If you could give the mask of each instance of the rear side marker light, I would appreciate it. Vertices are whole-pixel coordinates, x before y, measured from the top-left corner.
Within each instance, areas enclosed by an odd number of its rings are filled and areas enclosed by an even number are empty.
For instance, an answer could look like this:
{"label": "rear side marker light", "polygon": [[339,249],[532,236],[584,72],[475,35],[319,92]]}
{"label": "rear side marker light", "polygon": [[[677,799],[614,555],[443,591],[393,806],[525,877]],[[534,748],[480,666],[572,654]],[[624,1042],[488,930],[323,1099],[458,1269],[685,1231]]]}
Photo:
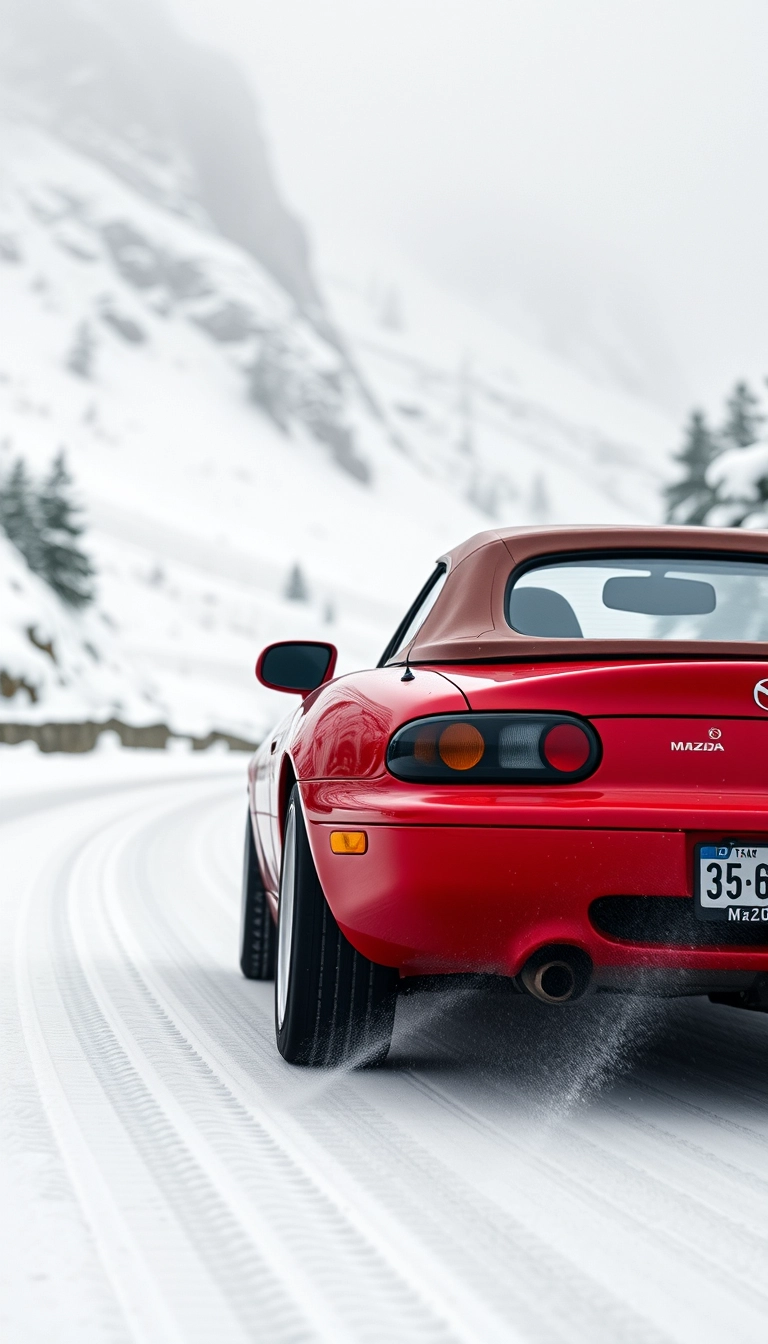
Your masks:
{"label": "rear side marker light", "polygon": [[363,831],[334,831],[329,834],[332,853],[346,855],[362,855],[366,853],[368,845],[367,833]]}
{"label": "rear side marker light", "polygon": [[538,784],[575,783],[591,775],[599,763],[602,748],[597,733],[590,723],[573,715],[558,713],[470,713],[463,715],[435,715],[406,724],[393,735],[387,751],[387,767],[394,776],[404,781],[446,783],[533,783]]}

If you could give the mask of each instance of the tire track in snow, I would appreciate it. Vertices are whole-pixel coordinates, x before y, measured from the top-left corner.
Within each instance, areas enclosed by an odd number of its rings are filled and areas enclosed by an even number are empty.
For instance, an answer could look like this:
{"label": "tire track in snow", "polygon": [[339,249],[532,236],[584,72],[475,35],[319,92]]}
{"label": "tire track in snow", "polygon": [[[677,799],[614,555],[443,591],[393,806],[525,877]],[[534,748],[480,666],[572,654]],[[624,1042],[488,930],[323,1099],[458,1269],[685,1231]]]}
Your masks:
{"label": "tire track in snow", "polygon": [[[66,790],[25,792],[19,797],[0,796],[0,826],[7,826],[40,812],[49,811],[57,812],[62,808],[70,808],[79,804],[98,801],[107,795],[114,795],[116,799],[136,791],[141,792],[158,787],[158,777],[149,773],[146,777],[118,782],[104,781],[97,786],[91,785],[74,787],[68,786]],[[185,771],[172,776],[166,776],[160,781],[163,786],[183,785],[194,782],[200,783],[200,773]],[[223,778],[231,777],[232,765],[220,771]]]}
{"label": "tire track in snow", "polygon": [[[24,891],[32,885],[35,876],[26,872],[25,848],[35,840],[34,828],[21,826],[10,836],[6,831],[3,849],[3,898],[0,902],[0,1041],[2,1045],[2,1086],[0,1090],[0,1208],[14,1216],[11,1224],[2,1219],[2,1248],[0,1252],[0,1338],[32,1344],[52,1337],[96,1339],[107,1344],[125,1344],[132,1337],[92,1230],[87,1222],[57,1135],[61,1130],[61,1109],[42,1106],[38,1082],[40,1067],[36,1022],[29,1023],[24,983],[18,983],[16,950],[20,918]],[[77,1283],[77,1298],[68,1321],[71,1337],[62,1328],[62,1299],[67,1299],[72,1284]],[[51,1060],[43,1046],[42,1068],[51,1071]],[[22,973],[25,980],[30,969],[25,958]]]}
{"label": "tire track in snow", "polygon": [[[172,1344],[183,1339],[147,1261],[147,1249],[135,1228],[134,1206],[141,1206],[141,1230],[163,1229],[167,1212],[156,1197],[156,1188],[137,1163],[114,1109],[95,1081],[89,1059],[80,1047],[77,1027],[67,1010],[67,994],[61,988],[71,969],[71,961],[62,962],[50,906],[61,899],[61,889],[80,849],[89,842],[92,822],[83,838],[66,847],[64,855],[48,866],[30,891],[19,921],[15,951],[17,992],[24,1035],[36,1077],[43,1109],[53,1128],[73,1188],[92,1229],[102,1261],[133,1338],[150,1341],[167,1339]],[[162,1254],[161,1237],[149,1237],[150,1247]],[[184,1257],[171,1235],[166,1250]],[[93,802],[99,820],[103,809]]]}
{"label": "tire track in snow", "polygon": [[[496,1146],[511,1149],[517,1157],[537,1172],[539,1179],[576,1195],[583,1204],[610,1220],[618,1233],[622,1229],[648,1242],[647,1254],[675,1258],[679,1270],[686,1270],[706,1283],[719,1282],[724,1289],[736,1288],[760,1315],[768,1315],[768,1292],[760,1286],[764,1267],[768,1260],[768,1236],[760,1230],[768,1187],[768,1181],[757,1182],[758,1189],[743,1189],[735,1210],[727,1197],[719,1207],[710,1207],[700,1196],[701,1182],[711,1176],[710,1154],[689,1184],[680,1179],[680,1168],[664,1176],[641,1165],[637,1151],[617,1156],[615,1136],[601,1144],[593,1131],[587,1135],[576,1121],[568,1131],[561,1133],[557,1160],[548,1157],[546,1151],[517,1140],[508,1131],[450,1096],[441,1086],[412,1075],[413,1086],[431,1097],[466,1126],[482,1134]],[[734,1192],[726,1187],[726,1197]]]}
{"label": "tire track in snow", "polygon": [[[18,944],[19,978],[24,987],[27,1028],[44,1102],[56,1119],[58,1136],[82,1203],[93,1222],[116,1291],[137,1338],[155,1340],[253,1339],[258,1332],[273,1339],[302,1340],[321,1338],[298,1306],[293,1292],[275,1280],[257,1248],[233,1220],[213,1181],[199,1168],[110,1029],[90,991],[70,935],[67,902],[79,862],[95,841],[90,834],[57,869],[56,879],[42,882],[31,900]],[[42,930],[49,933],[52,953],[43,972],[30,955]]]}
{"label": "tire track in snow", "polygon": [[[513,1321],[532,1339],[594,1339],[601,1330],[607,1339],[658,1340],[664,1336],[536,1237],[509,1214],[462,1183],[454,1171],[442,1165],[359,1096],[343,1074],[321,1089],[325,1094],[322,1112],[302,1113],[303,1128],[313,1136],[318,1161],[333,1154],[335,1161],[354,1177],[359,1190],[372,1189],[376,1202],[398,1220],[404,1232],[410,1225],[414,1240],[429,1250],[436,1264],[448,1267],[457,1280],[472,1284],[479,1312],[484,1301],[494,1306],[505,1339]],[[179,953],[184,943],[178,926],[152,897],[148,847],[144,845],[137,856],[141,873],[134,887],[145,892],[144,914],[162,930],[162,955],[155,949],[142,962],[155,968]],[[263,1092],[265,1073],[285,1076],[285,1067],[277,1058],[271,1036],[271,1023],[267,1023],[268,1037],[259,1039],[259,1083]],[[186,986],[187,1019],[193,1023],[212,1019],[212,997],[190,1004],[193,986]],[[232,1023],[231,1005],[218,989],[216,1011],[242,1034],[242,1010]],[[371,1153],[388,1158],[380,1180],[371,1164]],[[202,949],[194,948],[186,963],[205,965]],[[515,1264],[515,1275],[509,1276],[509,1262]],[[310,1093],[318,1085],[309,1082]]]}
{"label": "tire track in snow", "polygon": [[[762,1111],[763,1132],[750,1131],[732,1115],[723,1118],[704,1106],[681,1101],[680,1112],[706,1122],[713,1142],[711,1147],[669,1130],[661,1116],[655,1125],[638,1113],[637,1092],[653,1097],[674,1112],[674,1094],[663,1090],[648,1063],[656,1057],[668,1062],[678,1088],[682,1069],[695,1074],[698,1093],[702,1077],[718,1080],[720,1075],[712,1060],[720,1059],[729,1078],[727,1095],[733,1097],[733,1060],[726,1031],[719,1046],[710,1051],[709,1029],[718,1011],[709,1004],[677,1004],[665,1030],[628,1073],[626,1081],[606,1088],[595,1104],[578,1104],[557,1128],[557,1143],[542,1143],[543,1117],[538,1126],[504,1126],[502,1106],[510,1100],[510,1089],[499,1078],[483,1080],[483,1110],[472,1104],[464,1086],[445,1088],[440,1079],[411,1070],[413,1088],[431,1097],[466,1129],[473,1130],[498,1150],[508,1149],[516,1163],[531,1169],[543,1191],[570,1193],[585,1207],[612,1223],[616,1237],[627,1236],[627,1254],[640,1252],[648,1282],[653,1282],[656,1259],[656,1293],[662,1287],[664,1264],[675,1266],[675,1276],[667,1275],[681,1300],[701,1304],[705,1324],[691,1329],[690,1338],[718,1338],[731,1332],[734,1306],[758,1323],[768,1315],[765,1266],[768,1261],[768,1238],[764,1231],[765,1196],[768,1192],[768,1159],[765,1115]],[[739,1133],[754,1141],[744,1148],[744,1167],[724,1158]],[[690,1069],[691,1029],[699,1049],[708,1055],[705,1073]],[[765,1041],[768,1022],[752,1023]],[[615,1091],[624,1094],[621,1105],[614,1098]],[[754,1074],[754,1056],[745,1055]]]}
{"label": "tire track in snow", "polygon": [[74,939],[99,1006],[131,1063],[196,1154],[200,1167],[209,1173],[241,1223],[261,1246],[296,1298],[311,1303],[313,1327],[328,1340],[376,1338],[409,1330],[424,1341],[454,1339],[446,1320],[424,1304],[418,1291],[398,1276],[388,1258],[377,1251],[360,1228],[319,1184],[315,1172],[289,1155],[277,1129],[246,1105],[207,1057],[201,1040],[186,1035],[127,952],[125,930],[117,931],[105,907],[120,869],[121,848],[111,853],[111,837],[105,837],[99,854],[89,853],[77,886]]}
{"label": "tire track in snow", "polygon": [[72,808],[73,831],[29,892],[15,942],[21,1017],[46,1110],[98,1244],[131,1338],[149,1341],[315,1340],[518,1340],[557,1344],[654,1344],[755,1336],[768,1314],[763,1269],[768,1253],[761,1217],[768,1186],[768,1085],[759,1060],[766,1022],[698,1005],[671,1010],[663,1032],[612,1082],[610,1057],[585,1100],[577,1081],[557,1098],[555,1074],[579,1037],[559,1015],[544,1031],[529,1014],[514,1018],[534,1062],[494,1055],[490,1004],[473,999],[405,1004],[394,1067],[373,1073],[311,1074],[285,1066],[274,1051],[270,987],[242,982],[234,965],[243,785],[213,776],[130,784],[124,796],[99,789],[56,801]]}

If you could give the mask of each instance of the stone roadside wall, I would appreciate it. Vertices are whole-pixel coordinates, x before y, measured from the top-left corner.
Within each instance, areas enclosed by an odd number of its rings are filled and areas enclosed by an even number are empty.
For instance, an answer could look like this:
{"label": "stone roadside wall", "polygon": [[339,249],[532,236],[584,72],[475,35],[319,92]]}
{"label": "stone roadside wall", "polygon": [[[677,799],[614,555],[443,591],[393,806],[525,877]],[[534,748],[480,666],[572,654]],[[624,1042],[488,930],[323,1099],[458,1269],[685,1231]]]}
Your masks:
{"label": "stone roadside wall", "polygon": [[0,722],[0,743],[11,744],[32,741],[45,753],[56,752],[83,753],[94,749],[102,731],[116,732],[123,746],[134,748],[165,749],[171,740],[190,741],[194,750],[205,750],[216,742],[224,742],[231,750],[249,752],[255,750],[256,744],[224,732],[212,732],[202,738],[172,733],[164,723],[135,728],[114,718],[101,723],[89,721],[77,723],[49,723],[36,725]]}

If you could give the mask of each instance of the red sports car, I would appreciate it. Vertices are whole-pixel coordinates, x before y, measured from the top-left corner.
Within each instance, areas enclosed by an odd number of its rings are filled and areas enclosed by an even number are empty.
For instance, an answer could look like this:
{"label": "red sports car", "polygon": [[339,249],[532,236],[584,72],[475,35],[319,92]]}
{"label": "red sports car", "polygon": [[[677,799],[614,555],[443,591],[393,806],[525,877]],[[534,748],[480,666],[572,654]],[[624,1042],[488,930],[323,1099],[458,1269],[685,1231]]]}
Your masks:
{"label": "red sports car", "polygon": [[768,1003],[768,533],[688,528],[593,528],[503,529],[480,534],[443,556],[374,668],[333,679],[336,650],[329,644],[285,642],[264,649],[256,669],[262,684],[301,696],[300,702],[250,762],[240,966],[248,978],[276,978],[276,1044],[287,1061],[309,1064],[382,1059],[389,1047],[397,988],[409,977],[477,972],[508,976],[519,990],[558,1005],[595,991],[714,996],[719,1001],[758,1009]]}

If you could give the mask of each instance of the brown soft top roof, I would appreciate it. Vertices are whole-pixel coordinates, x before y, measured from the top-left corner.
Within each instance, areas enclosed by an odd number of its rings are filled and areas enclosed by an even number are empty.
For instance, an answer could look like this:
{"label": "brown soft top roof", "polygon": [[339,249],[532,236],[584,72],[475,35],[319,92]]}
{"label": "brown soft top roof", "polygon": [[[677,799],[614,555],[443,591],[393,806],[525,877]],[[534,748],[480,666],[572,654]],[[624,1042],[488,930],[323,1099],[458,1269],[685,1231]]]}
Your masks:
{"label": "brown soft top roof", "polygon": [[[419,663],[515,661],[632,656],[733,656],[765,658],[768,650],[765,643],[604,640],[545,638],[520,634],[509,626],[503,608],[508,579],[516,566],[538,558],[555,557],[581,552],[644,551],[748,554],[768,558],[768,532],[696,527],[563,526],[496,529],[478,533],[440,558],[448,565],[448,576],[441,595],[407,650],[409,661]],[[406,651],[400,651],[392,661],[404,662]]]}

